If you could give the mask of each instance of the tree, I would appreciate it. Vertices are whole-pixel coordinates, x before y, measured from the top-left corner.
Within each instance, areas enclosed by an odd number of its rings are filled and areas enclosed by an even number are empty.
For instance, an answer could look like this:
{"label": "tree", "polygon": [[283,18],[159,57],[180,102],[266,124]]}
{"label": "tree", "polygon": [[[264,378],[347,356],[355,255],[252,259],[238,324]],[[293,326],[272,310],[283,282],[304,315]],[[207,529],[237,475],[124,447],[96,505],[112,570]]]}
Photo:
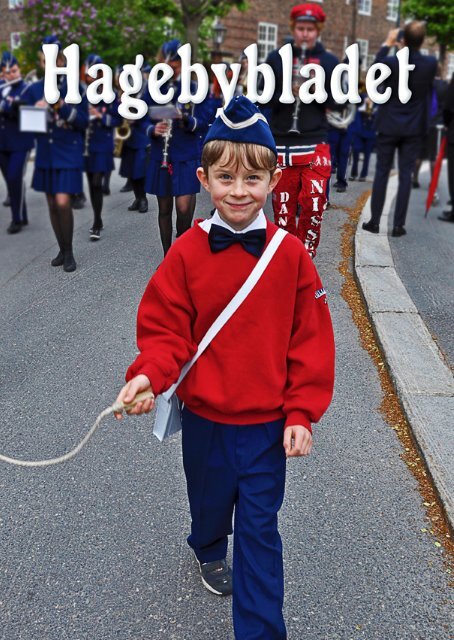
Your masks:
{"label": "tree", "polygon": [[216,16],[221,17],[229,13],[232,8],[236,8],[240,10],[245,10],[248,6],[246,0],[181,0],[182,21],[185,32],[185,42],[191,43],[192,53],[192,60],[198,59],[199,45],[199,38],[203,22],[212,21]]}
{"label": "tree", "polygon": [[403,0],[402,13],[405,17],[427,21],[427,35],[436,38],[440,48],[440,61],[443,65],[445,58],[447,49],[454,44],[454,13],[452,9],[452,2],[444,0]]}

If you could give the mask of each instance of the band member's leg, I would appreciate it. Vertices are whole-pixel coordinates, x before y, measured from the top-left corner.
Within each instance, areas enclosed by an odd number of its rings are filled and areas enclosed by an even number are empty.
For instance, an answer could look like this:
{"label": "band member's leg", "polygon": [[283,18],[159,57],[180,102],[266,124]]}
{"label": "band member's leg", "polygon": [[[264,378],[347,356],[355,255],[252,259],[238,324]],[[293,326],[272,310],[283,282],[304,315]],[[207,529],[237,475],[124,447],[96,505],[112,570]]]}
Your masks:
{"label": "band member's leg", "polygon": [[73,255],[72,247],[74,222],[73,217],[73,213],[71,203],[71,195],[64,193],[56,193],[55,198],[56,206],[60,227],[62,245],[62,249],[64,261],[64,271],[74,271],[76,268],[76,264]]}
{"label": "band member's leg", "polygon": [[158,206],[158,220],[161,242],[165,256],[170,248],[172,241],[172,222],[173,200],[173,196],[157,196]]}
{"label": "band member's leg", "polygon": [[298,206],[298,196],[301,186],[301,179],[300,175],[301,167],[285,167],[282,171],[282,176],[274,190],[272,196],[272,203],[273,207],[275,224],[283,228],[287,231],[295,235],[296,233],[296,217]]}
{"label": "band member's leg", "polygon": [[103,225],[101,216],[103,205],[103,174],[99,172],[94,173],[87,173],[87,177],[89,186],[90,198],[94,215],[93,228],[99,230],[103,228]]}
{"label": "band member's leg", "polygon": [[196,194],[191,194],[187,195],[175,196],[176,214],[176,237],[179,237],[191,227],[196,201]]}
{"label": "band member's leg", "polygon": [[299,201],[301,209],[297,232],[297,236],[301,239],[312,258],[315,257],[320,238],[322,217],[325,209],[327,200],[326,191],[331,172],[331,167],[329,151],[329,145],[325,144],[319,144],[316,148],[310,164],[303,167],[302,176],[302,186]]}

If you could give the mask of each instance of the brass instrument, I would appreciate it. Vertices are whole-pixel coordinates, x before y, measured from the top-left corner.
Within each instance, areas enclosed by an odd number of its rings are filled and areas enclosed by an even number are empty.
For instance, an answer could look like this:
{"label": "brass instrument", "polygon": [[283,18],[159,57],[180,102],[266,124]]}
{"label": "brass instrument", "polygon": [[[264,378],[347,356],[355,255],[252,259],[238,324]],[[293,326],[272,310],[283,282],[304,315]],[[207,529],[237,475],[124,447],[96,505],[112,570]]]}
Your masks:
{"label": "brass instrument", "polygon": [[164,121],[168,127],[166,132],[163,136],[163,156],[162,161],[160,167],[169,170],[170,165],[168,161],[169,149],[170,140],[172,136],[172,119],[165,119]]}
{"label": "brass instrument", "polygon": [[12,86],[22,81],[22,77],[19,77],[15,79],[4,83],[0,85],[0,91],[4,91],[2,90],[8,87],[11,86]]}
{"label": "brass instrument", "polygon": [[114,129],[114,150],[113,155],[117,158],[121,157],[122,150],[125,139],[126,140],[131,136],[132,132],[131,126],[127,120],[124,118],[122,124]]}
{"label": "brass instrument", "polygon": [[[296,65],[293,65],[292,84],[301,86],[302,82],[300,71],[302,67],[306,61],[306,51],[307,47],[306,43],[303,43],[301,49],[301,54],[297,61]],[[300,134],[298,127],[299,114],[301,106],[301,100],[299,96],[295,96],[295,100],[293,113],[292,124],[291,128],[288,131],[288,133],[293,133]]]}

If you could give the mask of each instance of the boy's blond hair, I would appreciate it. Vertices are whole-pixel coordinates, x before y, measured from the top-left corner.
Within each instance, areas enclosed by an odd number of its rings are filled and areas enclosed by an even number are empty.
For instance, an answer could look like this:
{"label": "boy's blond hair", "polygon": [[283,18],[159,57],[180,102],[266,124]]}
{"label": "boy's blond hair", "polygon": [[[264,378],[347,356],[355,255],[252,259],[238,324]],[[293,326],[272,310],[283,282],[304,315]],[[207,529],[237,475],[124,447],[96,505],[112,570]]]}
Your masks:
{"label": "boy's blond hair", "polygon": [[235,142],[223,140],[211,140],[203,148],[201,161],[202,167],[206,175],[208,175],[209,167],[220,160],[224,155],[227,161],[222,166],[233,166],[236,170],[240,165],[249,170],[268,170],[272,176],[277,167],[277,159],[275,154],[267,147],[260,145],[251,143]]}

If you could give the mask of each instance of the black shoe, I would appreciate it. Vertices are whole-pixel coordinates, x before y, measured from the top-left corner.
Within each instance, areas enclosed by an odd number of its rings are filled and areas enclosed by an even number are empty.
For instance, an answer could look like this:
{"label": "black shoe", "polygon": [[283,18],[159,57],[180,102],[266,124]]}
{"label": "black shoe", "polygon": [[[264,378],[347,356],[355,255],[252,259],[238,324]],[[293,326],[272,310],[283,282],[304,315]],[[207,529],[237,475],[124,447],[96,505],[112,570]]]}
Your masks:
{"label": "black shoe", "polygon": [[102,189],[103,195],[107,196],[111,194],[110,188],[106,186],[103,186]]}
{"label": "black shoe", "polygon": [[144,213],[148,211],[148,201],[146,197],[144,197],[139,199],[139,203],[138,208],[139,213]]}
{"label": "black shoe", "polygon": [[202,584],[211,592],[217,595],[224,596],[232,595],[232,572],[225,559],[206,563],[201,563],[198,561],[201,574]]}
{"label": "black shoe", "polygon": [[344,185],[340,185],[336,187],[336,192],[341,193],[342,193],[346,192],[347,188],[348,187]]}
{"label": "black shoe", "polygon": [[135,199],[132,204],[128,207],[128,211],[137,211],[139,208],[139,199]]}
{"label": "black shoe", "polygon": [[77,210],[84,208],[86,200],[86,198],[79,194],[77,194],[72,197],[71,205],[72,203],[72,209]]}
{"label": "black shoe", "polygon": [[22,229],[22,225],[13,221],[9,226],[7,229],[7,233],[10,234],[15,234],[21,231]]}
{"label": "black shoe", "polygon": [[366,177],[361,177],[357,180],[360,182],[364,182],[366,181]]}
{"label": "black shoe", "polygon": [[22,220],[20,224],[23,226],[28,226],[29,222],[28,224],[28,220],[24,219],[26,220]]}
{"label": "black shoe", "polygon": [[336,188],[340,186],[340,184],[337,180],[333,185],[334,188]]}
{"label": "black shoe", "polygon": [[372,220],[367,221],[369,222],[364,222],[362,225],[362,229],[363,229],[372,233],[378,234],[379,232],[379,224],[376,224],[372,222]]}
{"label": "black shoe", "polygon": [[127,180],[127,181],[123,187],[120,190],[121,193],[129,192],[133,190],[133,188],[129,180]]}
{"label": "black shoe", "polygon": [[420,184],[418,180],[412,182],[412,188],[416,189],[419,188],[420,188]]}
{"label": "black shoe", "polygon": [[351,175],[349,179],[351,181],[355,181],[357,178],[357,176],[355,175]]}
{"label": "black shoe", "polygon": [[100,234],[102,227],[92,227],[90,230],[90,240],[94,241],[98,241],[100,238]]}
{"label": "black shoe", "polygon": [[72,272],[76,270],[77,266],[72,252],[71,250],[64,253],[64,257],[63,268],[65,272]]}
{"label": "black shoe", "polygon": [[62,266],[64,263],[64,258],[61,249],[55,258],[51,260],[51,266],[55,267]]}
{"label": "black shoe", "polygon": [[454,222],[454,212],[450,212],[446,211],[445,213],[444,211],[442,216],[438,216],[438,220],[448,222]]}
{"label": "black shoe", "polygon": [[9,195],[8,195],[3,203],[4,208],[5,207],[9,207],[11,206],[10,199]]}
{"label": "black shoe", "polygon": [[400,237],[407,234],[405,233],[407,233],[404,227],[402,226],[397,226],[393,227],[391,235],[393,236],[391,237]]}
{"label": "black shoe", "polygon": [[454,215],[454,209],[450,209],[452,210],[444,210],[442,213],[443,216],[445,217],[449,217],[453,215]]}

